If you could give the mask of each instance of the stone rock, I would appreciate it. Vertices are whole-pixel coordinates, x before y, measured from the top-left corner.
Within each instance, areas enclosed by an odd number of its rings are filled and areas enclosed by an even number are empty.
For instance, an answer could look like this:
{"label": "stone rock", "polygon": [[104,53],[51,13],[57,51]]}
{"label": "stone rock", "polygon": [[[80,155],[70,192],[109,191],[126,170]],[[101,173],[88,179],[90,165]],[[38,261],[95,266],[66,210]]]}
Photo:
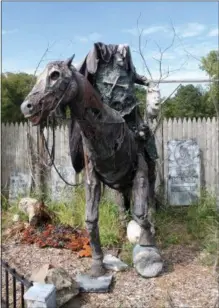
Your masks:
{"label": "stone rock", "polygon": [[40,225],[44,223],[52,221],[51,220],[51,218],[46,207],[44,203],[37,200],[38,199],[30,198],[22,198],[19,203],[18,206],[20,211],[22,211],[26,214],[28,215],[29,222],[31,226],[35,226]]}
{"label": "stone rock", "polygon": [[17,214],[16,213],[13,217],[12,221],[14,222],[18,222],[20,220],[20,216]]}
{"label": "stone rock", "polygon": [[76,280],[79,286],[80,291],[82,292],[101,293],[109,292],[109,289],[112,282],[113,275],[108,275],[97,277],[92,277],[86,274],[79,274],[76,276]]}
{"label": "stone rock", "polygon": [[45,264],[39,268],[35,269],[32,273],[30,277],[30,281],[41,283],[45,283],[45,280],[47,276],[49,269],[50,269],[54,267],[50,264]]}
{"label": "stone rock", "polygon": [[105,268],[111,270],[119,271],[123,271],[127,269],[128,267],[128,265],[123,262],[118,258],[110,254],[109,254],[104,257],[103,262]]}
{"label": "stone rock", "polygon": [[141,228],[137,223],[136,221],[132,220],[128,223],[127,230],[127,237],[130,243],[134,244],[138,243],[140,236],[141,232]]}
{"label": "stone rock", "polygon": [[38,282],[55,285],[56,289],[56,302],[57,308],[61,307],[64,304],[77,295],[78,295],[79,291],[79,287],[76,281],[72,279],[69,275],[64,269],[60,268],[55,268],[50,265],[50,264],[46,264],[38,270],[33,273],[30,279],[31,280],[35,282]]}
{"label": "stone rock", "polygon": [[154,277],[158,276],[161,272],[163,268],[163,262],[158,250],[156,247],[145,247],[138,245],[136,245],[133,250],[133,260],[134,266],[137,272],[142,276],[146,278]]}

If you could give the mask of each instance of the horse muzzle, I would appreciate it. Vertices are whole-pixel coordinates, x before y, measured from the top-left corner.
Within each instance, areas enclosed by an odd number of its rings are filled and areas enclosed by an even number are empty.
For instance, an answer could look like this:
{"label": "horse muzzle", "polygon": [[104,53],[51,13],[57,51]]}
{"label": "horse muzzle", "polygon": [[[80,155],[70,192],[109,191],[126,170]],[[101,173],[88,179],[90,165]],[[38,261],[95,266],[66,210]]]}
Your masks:
{"label": "horse muzzle", "polygon": [[30,120],[33,124],[34,125],[38,125],[41,119],[42,110],[35,107],[29,100],[25,100],[21,105],[20,109],[26,119]]}

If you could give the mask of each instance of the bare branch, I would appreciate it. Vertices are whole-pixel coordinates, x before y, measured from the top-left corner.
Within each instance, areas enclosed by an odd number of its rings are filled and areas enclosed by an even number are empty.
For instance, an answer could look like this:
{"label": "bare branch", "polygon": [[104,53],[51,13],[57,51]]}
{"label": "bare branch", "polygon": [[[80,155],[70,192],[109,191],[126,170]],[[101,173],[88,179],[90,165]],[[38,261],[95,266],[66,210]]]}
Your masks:
{"label": "bare branch", "polygon": [[[160,58],[158,59],[157,59],[153,57],[153,59],[157,61],[159,65],[159,74],[160,76],[158,80],[158,86],[160,82],[160,81],[169,76],[169,74],[164,77],[163,76],[163,72],[162,65],[163,57],[165,53],[166,52],[171,48],[173,47],[175,41],[176,35],[175,36],[175,32],[174,30],[174,34],[172,38],[171,42],[167,47],[162,50],[158,43],[155,40],[154,42],[156,45],[158,49],[160,54]],[[169,67],[168,70],[169,72]]]}
{"label": "bare branch", "polygon": [[47,47],[40,59],[38,63],[34,72],[33,76],[36,76],[37,70],[38,72],[39,67],[44,60],[45,57],[50,50],[51,48],[55,43],[54,41],[51,45],[48,43]]}
{"label": "bare branch", "polygon": [[182,38],[180,38],[180,36],[176,33],[172,20],[170,20],[171,26],[172,31],[173,31],[176,38],[180,41],[180,45],[182,46],[185,53],[193,58],[199,62],[201,62],[201,58],[199,58],[195,56],[186,49],[183,42]]}
{"label": "bare branch", "polygon": [[[144,30],[140,30],[139,25],[139,20],[141,16],[141,12],[137,20],[138,37],[138,52],[140,55],[144,64],[145,68],[147,71],[151,79],[153,80],[152,74],[151,73],[144,56],[143,54],[142,45],[142,34]],[[146,39],[145,46],[146,48],[147,42],[147,41]]]}
{"label": "bare branch", "polygon": [[171,75],[173,73],[181,70],[186,64],[187,62],[188,64],[188,59],[186,59],[178,68],[171,70],[170,70],[168,65],[168,68],[167,73],[164,75],[163,76],[160,80],[159,82],[165,79]]}

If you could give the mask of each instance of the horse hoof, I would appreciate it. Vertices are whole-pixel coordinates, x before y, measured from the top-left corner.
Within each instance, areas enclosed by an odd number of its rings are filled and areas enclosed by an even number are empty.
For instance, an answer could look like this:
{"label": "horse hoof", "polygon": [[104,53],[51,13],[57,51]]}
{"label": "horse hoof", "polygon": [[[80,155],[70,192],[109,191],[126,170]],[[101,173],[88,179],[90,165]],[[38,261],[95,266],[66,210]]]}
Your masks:
{"label": "horse hoof", "polygon": [[106,269],[103,266],[102,261],[101,264],[97,263],[92,264],[91,269],[89,272],[90,276],[93,277],[98,277],[102,276],[106,273]]}
{"label": "horse hoof", "polygon": [[133,250],[133,260],[134,266],[138,274],[140,274],[142,277],[149,278],[158,276],[161,272],[163,268],[163,262],[159,253],[158,249],[154,246],[144,246],[136,245]]}

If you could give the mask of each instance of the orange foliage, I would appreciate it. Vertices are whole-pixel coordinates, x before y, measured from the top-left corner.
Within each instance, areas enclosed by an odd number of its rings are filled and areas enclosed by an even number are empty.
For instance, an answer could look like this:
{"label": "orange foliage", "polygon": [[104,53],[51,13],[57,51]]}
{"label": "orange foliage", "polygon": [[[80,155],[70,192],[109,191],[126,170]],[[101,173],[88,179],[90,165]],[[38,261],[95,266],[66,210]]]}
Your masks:
{"label": "orange foliage", "polygon": [[84,230],[76,230],[71,227],[67,227],[60,225],[61,226],[56,226],[49,224],[42,227],[34,228],[30,226],[25,229],[22,235],[21,240],[22,243],[31,244],[36,244],[42,248],[46,247],[65,248],[77,252],[79,257],[91,257],[91,249],[89,243],[88,233]]}

